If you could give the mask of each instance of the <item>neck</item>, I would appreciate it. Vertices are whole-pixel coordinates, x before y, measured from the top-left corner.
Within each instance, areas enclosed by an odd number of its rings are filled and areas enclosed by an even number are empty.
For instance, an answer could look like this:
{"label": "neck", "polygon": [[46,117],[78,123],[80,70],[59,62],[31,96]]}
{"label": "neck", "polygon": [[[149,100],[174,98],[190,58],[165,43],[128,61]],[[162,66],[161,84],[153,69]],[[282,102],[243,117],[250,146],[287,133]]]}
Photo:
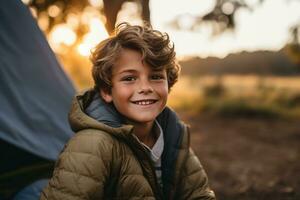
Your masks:
{"label": "neck", "polygon": [[151,122],[141,124],[137,123],[131,123],[135,126],[134,127],[133,133],[137,136],[139,140],[149,147],[151,148],[154,145],[155,141],[155,136],[152,130],[154,122],[153,121]]}

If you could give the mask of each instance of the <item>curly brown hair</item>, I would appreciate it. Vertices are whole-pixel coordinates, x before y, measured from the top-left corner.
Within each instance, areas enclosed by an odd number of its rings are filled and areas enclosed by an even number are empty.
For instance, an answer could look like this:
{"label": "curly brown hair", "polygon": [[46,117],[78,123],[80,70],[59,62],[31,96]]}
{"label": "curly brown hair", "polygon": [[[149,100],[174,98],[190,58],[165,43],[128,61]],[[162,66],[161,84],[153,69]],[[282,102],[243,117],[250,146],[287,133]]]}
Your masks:
{"label": "curly brown hair", "polygon": [[116,27],[114,35],[113,35],[99,43],[92,52],[90,59],[91,59],[93,65],[92,70],[92,74],[95,84],[94,88],[98,91],[103,90],[110,93],[111,87],[112,69],[119,56],[122,49],[130,49],[139,51],[142,55],[142,59],[155,70],[166,69],[169,90],[177,81],[180,67],[175,58],[174,44],[170,42],[168,34],[152,29],[152,27],[148,25],[145,26],[131,25],[127,23],[121,23]]}

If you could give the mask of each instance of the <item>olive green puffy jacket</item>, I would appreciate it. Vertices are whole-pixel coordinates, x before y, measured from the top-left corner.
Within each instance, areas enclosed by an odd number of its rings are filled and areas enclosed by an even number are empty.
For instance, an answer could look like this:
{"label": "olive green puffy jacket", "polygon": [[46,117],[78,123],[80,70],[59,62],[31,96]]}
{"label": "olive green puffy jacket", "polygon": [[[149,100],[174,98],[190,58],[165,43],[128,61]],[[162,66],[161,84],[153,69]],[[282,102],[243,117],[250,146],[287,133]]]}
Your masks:
{"label": "olive green puffy jacket", "polygon": [[[162,173],[163,189],[158,185],[154,168],[145,148],[132,134],[132,126],[123,124],[122,117],[115,111],[114,107],[105,103],[99,99],[94,91],[89,91],[75,97],[69,117],[70,123],[72,128],[76,133],[66,145],[59,157],[54,170],[53,175],[48,185],[43,191],[41,196],[41,200],[49,199],[53,200],[60,199],[64,200],[89,199],[162,199],[204,199],[206,200],[215,199],[214,194],[209,188],[206,174],[199,161],[193,152],[189,147],[189,134],[187,126],[180,122],[173,111],[167,108],[158,116],[157,120],[160,124],[163,130],[165,143],[162,158]],[[88,110],[89,115],[85,114]]]}

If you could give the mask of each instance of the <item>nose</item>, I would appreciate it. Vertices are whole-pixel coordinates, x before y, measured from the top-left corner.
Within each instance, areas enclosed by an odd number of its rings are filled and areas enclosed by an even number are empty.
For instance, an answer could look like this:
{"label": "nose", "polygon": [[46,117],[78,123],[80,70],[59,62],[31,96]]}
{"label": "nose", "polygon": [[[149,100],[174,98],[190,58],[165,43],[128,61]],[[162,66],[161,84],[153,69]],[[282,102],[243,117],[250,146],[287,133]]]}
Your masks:
{"label": "nose", "polygon": [[145,94],[152,93],[153,91],[153,89],[150,82],[147,80],[141,80],[139,85],[139,89],[138,93],[143,94],[141,93]]}

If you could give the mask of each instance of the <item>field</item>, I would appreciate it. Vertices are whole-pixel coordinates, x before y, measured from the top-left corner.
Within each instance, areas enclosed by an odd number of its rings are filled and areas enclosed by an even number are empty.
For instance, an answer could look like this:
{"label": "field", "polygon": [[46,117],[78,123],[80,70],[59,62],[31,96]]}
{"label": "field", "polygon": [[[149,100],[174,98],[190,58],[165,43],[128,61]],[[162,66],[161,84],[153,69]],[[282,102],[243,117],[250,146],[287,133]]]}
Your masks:
{"label": "field", "polygon": [[228,118],[204,115],[186,115],[182,112],[181,115],[191,126],[191,145],[200,159],[208,175],[211,186],[220,200],[232,200],[236,199],[241,200],[296,200],[300,199],[300,182],[299,175],[300,163],[299,159],[300,155],[300,129],[299,120],[280,120],[237,118]]}
{"label": "field", "polygon": [[210,184],[219,199],[224,200],[258,200],[262,199],[269,200],[293,200],[300,199],[300,159],[300,132],[299,111],[300,77],[266,77],[262,78],[254,76],[228,76],[226,77],[200,77],[194,80],[184,76],[171,93],[169,104],[179,112],[184,121],[191,125],[191,145],[200,159],[209,177]]}
{"label": "field", "polygon": [[221,76],[217,77],[213,76],[191,77],[183,76],[171,91],[169,101],[169,105],[176,109],[188,111],[198,114],[202,112],[207,113],[214,113],[219,115],[232,116],[257,117],[272,118],[295,118],[300,117],[300,77],[270,77],[248,76]]}

